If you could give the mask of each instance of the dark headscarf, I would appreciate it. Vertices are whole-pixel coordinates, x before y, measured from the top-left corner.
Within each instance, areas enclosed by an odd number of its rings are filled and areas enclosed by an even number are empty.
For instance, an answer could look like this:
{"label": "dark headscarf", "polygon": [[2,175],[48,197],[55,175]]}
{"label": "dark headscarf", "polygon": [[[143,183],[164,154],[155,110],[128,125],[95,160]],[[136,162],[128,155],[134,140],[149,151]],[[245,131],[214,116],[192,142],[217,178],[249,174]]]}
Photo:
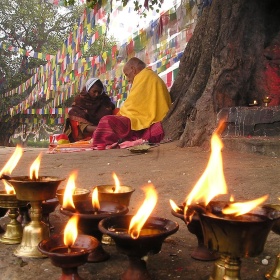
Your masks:
{"label": "dark headscarf", "polygon": [[82,92],[76,96],[74,101],[72,105],[72,109],[69,112],[69,118],[80,122],[87,123],[94,125],[97,125],[102,117],[106,115],[112,115],[114,108],[115,110],[115,105],[111,101],[108,95],[104,92],[93,98],[89,94],[84,87]]}

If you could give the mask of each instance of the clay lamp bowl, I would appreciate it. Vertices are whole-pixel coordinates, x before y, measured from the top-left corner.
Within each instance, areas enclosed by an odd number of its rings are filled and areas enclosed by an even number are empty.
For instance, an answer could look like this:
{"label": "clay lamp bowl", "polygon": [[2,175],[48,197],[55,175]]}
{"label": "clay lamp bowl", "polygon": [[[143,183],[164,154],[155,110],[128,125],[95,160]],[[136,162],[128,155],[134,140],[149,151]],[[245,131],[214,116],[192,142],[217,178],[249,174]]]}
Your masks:
{"label": "clay lamp bowl", "polygon": [[16,256],[23,257],[41,258],[45,256],[38,251],[38,242],[49,237],[50,233],[49,227],[41,221],[42,217],[42,202],[55,197],[57,189],[59,185],[64,179],[48,176],[39,176],[31,179],[27,176],[20,176],[16,177],[12,177],[7,180],[15,189],[17,199],[21,201],[29,201],[31,206],[30,210],[30,214],[31,222],[26,225],[23,230],[23,235],[21,243],[14,253]]}
{"label": "clay lamp bowl", "polygon": [[102,219],[113,216],[119,216],[124,215],[128,212],[128,208],[125,206],[115,202],[101,201],[100,203],[100,207],[98,210],[92,206],[92,202],[89,198],[84,201],[77,201],[75,204],[75,209],[71,208],[61,208],[61,213],[67,216],[71,217],[76,214],[79,218],[78,227],[81,233],[92,236],[96,238],[100,241],[97,247],[88,257],[88,262],[100,262],[105,261],[109,258],[109,254],[104,250],[101,244],[102,234],[98,228],[98,224]]}
{"label": "clay lamp bowl", "polygon": [[27,205],[27,202],[18,200],[15,193],[14,194],[10,194],[5,191],[0,191],[0,208],[5,214],[9,208],[9,211],[8,216],[10,219],[9,223],[7,224],[5,233],[0,237],[0,242],[6,244],[18,244],[20,243],[22,239],[23,229],[21,223],[16,220],[19,215],[18,207],[23,207]]}
{"label": "clay lamp bowl", "polygon": [[[115,185],[100,185],[96,186],[96,187],[98,191],[98,200],[102,202],[102,201],[106,201],[115,202],[128,207],[129,206],[131,197],[135,189],[129,186],[121,185],[117,176],[114,172],[113,177],[115,181]],[[105,234],[102,237],[102,241],[100,241],[104,244],[110,245],[114,245],[114,242],[112,238]]]}
{"label": "clay lamp bowl", "polygon": [[[280,252],[276,258],[276,260],[274,266],[270,272],[266,273],[265,278],[267,279],[276,280],[280,279]],[[272,231],[277,234],[280,235],[280,219],[278,219],[274,224],[272,228]],[[280,211],[280,204],[267,204],[269,205],[264,205],[266,206],[274,208],[276,210]]]}
{"label": "clay lamp bowl", "polygon": [[54,228],[54,226],[50,224],[49,215],[53,212],[54,212],[56,208],[59,204],[58,198],[54,197],[56,198],[49,199],[42,202],[42,222],[43,222],[48,225],[48,226],[51,232]]}
{"label": "clay lamp bowl", "polygon": [[125,216],[119,216],[104,218],[99,224],[99,228],[101,232],[110,236],[115,241],[116,247],[119,252],[128,256],[129,260],[129,266],[126,271],[122,274],[121,279],[124,280],[143,280],[152,279],[146,267],[146,263],[142,258],[150,254],[156,254],[160,252],[164,240],[170,235],[174,234],[178,230],[179,226],[176,222],[162,218],[156,217],[149,217],[141,230],[138,238],[134,239],[127,233],[132,216],[130,215]]}
{"label": "clay lamp bowl", "polygon": [[64,233],[59,235],[55,234],[45,240],[42,240],[38,245],[38,250],[43,254],[49,257],[53,265],[62,269],[62,273],[59,279],[62,280],[82,280],[78,273],[78,267],[86,263],[89,255],[98,245],[98,240],[91,236],[85,235],[78,235],[77,224],[77,217],[72,217],[68,222],[65,228]]}
{"label": "clay lamp bowl", "polygon": [[192,251],[191,256],[194,259],[204,261],[211,261],[215,260],[219,258],[219,254],[217,252],[209,250],[205,244],[204,243],[204,238],[202,229],[198,214],[194,213],[190,222],[186,222],[185,218],[184,217],[184,206],[178,206],[177,210],[176,211],[172,209],[171,211],[172,215],[180,219],[185,222],[190,233],[194,234],[196,236],[197,240],[198,243],[196,248]]}
{"label": "clay lamp bowl", "polygon": [[233,279],[237,280],[240,279],[240,274],[241,262],[240,258],[245,257],[255,257],[262,253],[267,237],[275,222],[280,219],[280,212],[270,207],[258,207],[245,214],[238,216],[223,214],[221,210],[221,202],[216,202],[212,201],[205,207],[198,204],[189,206],[189,209],[195,210],[198,214],[200,219],[204,237],[204,244],[211,250],[216,251],[225,256],[225,270],[224,279],[228,280]]}

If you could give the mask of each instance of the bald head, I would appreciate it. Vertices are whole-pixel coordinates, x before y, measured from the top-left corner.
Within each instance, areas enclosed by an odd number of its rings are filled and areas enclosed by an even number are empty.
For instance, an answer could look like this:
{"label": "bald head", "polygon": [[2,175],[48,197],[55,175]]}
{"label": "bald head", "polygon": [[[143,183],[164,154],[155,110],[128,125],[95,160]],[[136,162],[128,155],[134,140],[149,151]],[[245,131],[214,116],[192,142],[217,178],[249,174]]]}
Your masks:
{"label": "bald head", "polygon": [[135,76],[141,71],[146,68],[146,64],[143,61],[136,57],[134,57],[130,59],[129,60],[125,65],[123,69],[123,72],[127,78],[129,82],[133,82]]}

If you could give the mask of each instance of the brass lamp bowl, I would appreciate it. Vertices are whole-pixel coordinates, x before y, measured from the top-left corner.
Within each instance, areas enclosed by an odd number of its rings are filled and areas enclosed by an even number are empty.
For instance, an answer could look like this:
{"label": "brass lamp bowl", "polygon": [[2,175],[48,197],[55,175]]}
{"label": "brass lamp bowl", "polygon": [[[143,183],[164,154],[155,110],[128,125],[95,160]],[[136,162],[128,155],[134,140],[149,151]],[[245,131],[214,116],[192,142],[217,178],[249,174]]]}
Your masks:
{"label": "brass lamp bowl", "polygon": [[60,179],[56,177],[46,176],[41,176],[36,180],[31,179],[27,176],[20,176],[16,177],[12,177],[7,180],[15,189],[16,193],[17,200],[30,201],[42,201],[54,198],[56,195],[56,191],[59,185],[64,179]]}
{"label": "brass lamp bowl", "polygon": [[0,209],[4,209],[7,213],[7,209],[9,209],[8,215],[11,221],[7,224],[6,228],[6,232],[0,237],[0,242],[6,244],[16,244],[21,242],[23,229],[21,223],[16,220],[19,215],[18,207],[23,207],[27,205],[27,201],[20,201],[16,198],[16,194],[7,194],[6,191],[0,191]]}
{"label": "brass lamp bowl", "polygon": [[37,179],[31,179],[27,176],[20,176],[16,177],[12,177],[7,180],[15,189],[17,199],[24,201],[29,201],[31,206],[30,211],[30,223],[25,226],[23,230],[23,234],[21,243],[18,247],[14,252],[15,256],[22,257],[40,258],[47,257],[38,250],[38,243],[42,240],[47,239],[50,235],[50,231],[49,227],[45,223],[41,221],[42,217],[42,202],[46,200],[52,199],[56,196],[56,192],[59,185],[64,179],[61,179],[57,177],[45,176],[41,176]]}
{"label": "brass lamp bowl", "polygon": [[183,206],[179,206],[180,210],[179,210],[175,212],[172,208],[171,213],[172,215],[179,218],[183,221],[185,222],[190,233],[194,234],[196,236],[198,244],[191,254],[191,257],[194,259],[204,261],[210,261],[215,260],[219,258],[219,254],[216,252],[210,250],[205,246],[203,233],[198,214],[196,212],[193,216],[190,222],[188,223],[187,224],[184,215],[184,208]]}
{"label": "brass lamp bowl", "polygon": [[210,249],[234,257],[254,257],[259,255],[263,251],[266,240],[269,233],[277,219],[280,219],[280,212],[276,214],[276,210],[267,208],[257,208],[256,210],[238,217],[230,217],[220,216],[210,213],[199,213],[204,235],[204,242],[208,247]]}
{"label": "brass lamp bowl", "polygon": [[[277,221],[273,224],[272,231],[279,235],[280,235],[280,219],[277,219],[279,220],[275,220]],[[265,207],[269,207],[274,209],[280,211],[280,204],[266,204]]]}
{"label": "brass lamp bowl", "polygon": [[[80,188],[76,188],[73,194],[72,198],[74,203],[78,201],[83,201],[87,199],[89,195],[90,191],[86,189]],[[56,198],[57,196],[60,205],[62,206],[63,204],[63,198],[65,190],[66,189],[58,189],[56,193]]]}
{"label": "brass lamp bowl", "polygon": [[116,202],[122,205],[129,206],[130,201],[132,193],[136,190],[135,189],[129,186],[120,186],[120,190],[119,192],[115,192],[115,186],[113,185],[99,185],[97,186],[98,192],[98,197],[99,201],[107,201]]}
{"label": "brass lamp bowl", "polygon": [[[265,274],[265,278],[267,279],[274,280],[279,280],[280,278],[280,252],[276,258],[274,266],[269,272]],[[277,234],[280,235],[280,219],[278,219],[274,224],[272,228],[272,231]],[[269,204],[265,206],[267,206],[277,210],[280,211],[280,204]]]}
{"label": "brass lamp bowl", "polygon": [[[189,206],[189,209],[195,210],[199,215],[204,236],[204,244],[211,250],[219,252],[223,257],[220,261],[219,273],[215,275],[215,272],[210,280],[215,279],[240,280],[241,261],[240,258],[245,257],[254,257],[262,253],[267,237],[275,222],[280,219],[280,212],[270,207],[257,207],[248,213],[239,216],[229,215],[225,215],[222,213],[223,205],[229,204],[226,202],[220,202],[212,201],[205,207],[198,204]],[[223,278],[215,278],[220,275]],[[216,262],[216,268],[219,266]]]}
{"label": "brass lamp bowl", "polygon": [[0,208],[15,208],[22,207],[26,206],[28,202],[26,201],[19,201],[16,196],[16,194],[8,194],[4,191],[0,191]]}

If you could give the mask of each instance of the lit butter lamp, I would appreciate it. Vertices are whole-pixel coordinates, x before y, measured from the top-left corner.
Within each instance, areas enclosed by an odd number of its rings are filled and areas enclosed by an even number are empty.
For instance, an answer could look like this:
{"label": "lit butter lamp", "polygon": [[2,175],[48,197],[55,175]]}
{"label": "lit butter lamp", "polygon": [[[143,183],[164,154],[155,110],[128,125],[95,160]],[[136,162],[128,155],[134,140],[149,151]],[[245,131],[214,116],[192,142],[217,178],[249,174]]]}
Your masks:
{"label": "lit butter lamp", "polygon": [[[118,177],[114,171],[112,175],[115,183],[114,185],[100,185],[96,186],[96,187],[98,191],[98,200],[101,202],[107,201],[119,203],[120,204],[129,207],[131,197],[135,189],[130,186],[122,185],[121,184]],[[105,234],[102,237],[102,241],[100,241],[104,244],[110,245],[114,245],[112,238]]]}
{"label": "lit butter lamp", "polygon": [[67,204],[67,200],[68,201],[70,196],[71,196],[74,203],[78,201],[83,201],[87,199],[90,193],[90,191],[86,189],[82,188],[77,188],[75,184],[75,181],[77,177],[78,173],[77,171],[73,171],[71,174],[66,187],[65,189],[58,189],[56,193],[56,195],[59,201],[59,203],[63,208],[63,205]]}
{"label": "lit butter lamp", "polygon": [[[98,228],[98,223],[103,219],[107,217],[114,216],[124,215],[128,212],[128,208],[124,205],[114,202],[107,201],[99,202],[98,197],[98,189],[96,188],[92,191],[92,196],[82,201],[78,201],[74,202],[71,192],[65,191],[64,195],[62,208],[60,209],[61,213],[65,215],[70,217],[74,215],[78,215],[79,217],[78,228],[81,233],[92,236],[98,239],[100,242],[99,246],[88,256],[88,262],[100,262],[108,260],[110,256],[103,248],[101,243],[102,235]],[[74,179],[71,173],[66,188],[67,191],[69,184],[75,185],[75,176]]]}
{"label": "lit butter lamp", "polygon": [[197,213],[196,214],[195,212],[190,221],[186,221],[184,213],[185,205],[185,203],[179,206],[172,200],[170,200],[170,204],[172,209],[171,211],[172,215],[180,219],[185,222],[190,233],[194,234],[196,236],[197,240],[197,245],[191,253],[191,257],[194,259],[202,261],[211,261],[216,260],[221,256],[217,252],[209,250],[207,246],[204,243],[204,238],[202,229],[199,217]]}
{"label": "lit butter lamp", "polygon": [[46,176],[38,176],[41,157],[41,153],[39,155],[32,164],[30,168],[30,176],[25,176],[11,177],[6,179],[15,189],[17,199],[21,201],[29,201],[31,206],[30,211],[30,217],[31,221],[24,227],[22,239],[21,243],[14,252],[15,256],[22,257],[40,258],[47,257],[38,251],[38,243],[42,240],[48,238],[50,234],[49,226],[41,221],[42,217],[42,202],[49,199],[55,198],[57,189],[59,185],[64,179],[60,179],[56,177]]}
{"label": "lit butter lamp", "polygon": [[23,229],[21,223],[16,220],[19,215],[18,207],[23,207],[27,205],[27,201],[19,201],[16,197],[15,191],[13,187],[5,180],[2,178],[11,178],[7,175],[10,175],[21,157],[23,153],[22,147],[17,146],[13,154],[0,172],[0,176],[3,180],[4,185],[5,189],[4,191],[0,190],[0,208],[9,209],[8,215],[10,219],[9,223],[7,224],[5,233],[0,237],[0,242],[6,244],[17,244],[21,242]]}
{"label": "lit butter lamp", "polygon": [[227,185],[224,177],[221,150],[223,146],[218,134],[219,129],[213,135],[211,139],[211,155],[206,169],[193,189],[186,198],[184,212],[186,222],[190,222],[193,214],[197,213],[201,223],[204,239],[204,243],[209,249],[220,253],[221,257],[216,263],[212,274],[209,279],[212,280],[240,280],[241,257],[254,257],[260,254],[263,250],[268,234],[276,220],[280,218],[280,213],[274,209],[267,207],[257,207],[269,197],[267,195],[254,200],[245,202],[221,201],[211,201],[219,195],[227,194]]}
{"label": "lit butter lamp", "polygon": [[0,191],[0,208],[4,208],[9,209],[8,216],[10,219],[9,223],[7,224],[5,233],[0,237],[0,242],[6,244],[17,244],[21,242],[22,238],[23,229],[21,223],[17,221],[17,216],[18,218],[19,214],[18,208],[21,207],[28,205],[26,201],[19,201],[16,197],[16,195],[13,187],[9,185],[7,181],[3,179],[3,182],[5,186],[5,191]]}
{"label": "lit butter lamp", "polygon": [[117,250],[121,253],[127,255],[129,259],[129,265],[126,271],[122,274],[121,279],[124,280],[145,280],[152,279],[147,268],[145,259],[150,254],[156,254],[160,252],[163,242],[168,236],[177,232],[179,227],[178,223],[159,217],[149,217],[155,207],[157,200],[157,194],[153,185],[151,184],[144,188],[146,198],[136,214],[133,216],[129,215],[125,216],[111,217],[106,218],[99,222],[99,227],[100,231],[112,237],[115,242]]}
{"label": "lit butter lamp", "polygon": [[[273,268],[267,274],[266,272],[265,278],[271,280],[280,280],[280,252],[277,257]],[[277,234],[280,235],[280,219],[275,222],[272,228],[272,231]],[[269,205],[264,205],[270,207],[271,207],[279,211],[280,211],[280,204],[267,204]],[[280,201],[280,198],[279,199]]]}
{"label": "lit butter lamp", "polygon": [[64,231],[64,235],[54,234],[49,238],[40,242],[38,246],[39,251],[50,258],[53,265],[62,269],[62,273],[59,279],[62,280],[82,280],[78,273],[78,267],[86,263],[89,254],[97,247],[99,242],[93,237],[86,235],[78,235],[77,225],[78,221],[78,216],[74,216],[69,219]]}
{"label": "lit butter lamp", "polygon": [[115,185],[100,185],[96,186],[98,190],[98,198],[100,202],[105,201],[110,201],[119,203],[128,207],[130,202],[131,196],[135,189],[129,186],[121,185],[116,173],[113,172],[113,178],[115,182]]}

